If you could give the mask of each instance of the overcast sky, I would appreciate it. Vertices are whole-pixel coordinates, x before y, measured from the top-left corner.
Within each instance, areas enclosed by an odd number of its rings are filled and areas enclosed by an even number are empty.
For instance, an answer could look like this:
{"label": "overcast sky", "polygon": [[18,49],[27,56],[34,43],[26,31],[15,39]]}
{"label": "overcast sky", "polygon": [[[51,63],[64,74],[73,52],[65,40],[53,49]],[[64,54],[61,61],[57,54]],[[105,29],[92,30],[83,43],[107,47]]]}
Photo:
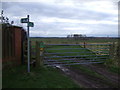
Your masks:
{"label": "overcast sky", "polygon": [[[30,36],[35,37],[65,37],[70,34],[83,34],[89,36],[106,36],[104,37],[110,36],[110,37],[114,36],[118,36],[118,1],[120,0],[37,0],[39,1],[34,0],[34,2],[31,0],[33,2],[3,2],[2,0],[2,8],[4,11],[4,16],[8,17],[10,21],[14,20],[14,25],[16,25],[23,26],[26,30],[26,24],[21,24],[19,19],[27,17],[28,13],[30,16],[30,21],[33,22],[34,22],[34,27],[31,27],[30,30]],[[23,0],[19,0],[21,1]]]}

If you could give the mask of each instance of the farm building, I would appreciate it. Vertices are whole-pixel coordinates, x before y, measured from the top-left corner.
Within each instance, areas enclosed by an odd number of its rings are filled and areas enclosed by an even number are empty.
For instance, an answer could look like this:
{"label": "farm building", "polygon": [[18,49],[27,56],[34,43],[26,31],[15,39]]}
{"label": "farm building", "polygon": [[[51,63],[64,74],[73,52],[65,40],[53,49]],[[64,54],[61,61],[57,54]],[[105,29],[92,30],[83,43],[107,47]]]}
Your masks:
{"label": "farm building", "polygon": [[17,26],[15,26],[8,24],[3,24],[2,27],[2,64],[3,68],[7,66],[8,65],[19,65],[23,63],[24,63],[24,51],[25,53],[24,45],[27,39],[26,31],[21,27]]}

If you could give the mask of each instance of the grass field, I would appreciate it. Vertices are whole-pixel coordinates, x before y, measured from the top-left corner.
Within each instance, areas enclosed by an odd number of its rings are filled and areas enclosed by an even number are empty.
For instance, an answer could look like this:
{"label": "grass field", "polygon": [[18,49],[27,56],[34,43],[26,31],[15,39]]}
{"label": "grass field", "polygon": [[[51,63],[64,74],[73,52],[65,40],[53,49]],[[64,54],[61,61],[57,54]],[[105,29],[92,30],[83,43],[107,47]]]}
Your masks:
{"label": "grass field", "polygon": [[100,38],[95,38],[81,39],[67,38],[31,38],[31,41],[34,41],[32,42],[37,41],[42,41],[46,44],[83,44],[84,42],[89,43],[111,43],[119,41],[117,40],[119,39],[114,39]]}
{"label": "grass field", "polygon": [[54,68],[48,67],[31,68],[31,72],[29,73],[27,73],[27,67],[25,66],[18,66],[20,67],[16,67],[8,70],[4,70],[3,73],[3,80],[2,84],[3,86],[1,87],[6,88],[80,88],[79,86],[74,83],[71,79],[64,75],[59,72],[60,71]]}

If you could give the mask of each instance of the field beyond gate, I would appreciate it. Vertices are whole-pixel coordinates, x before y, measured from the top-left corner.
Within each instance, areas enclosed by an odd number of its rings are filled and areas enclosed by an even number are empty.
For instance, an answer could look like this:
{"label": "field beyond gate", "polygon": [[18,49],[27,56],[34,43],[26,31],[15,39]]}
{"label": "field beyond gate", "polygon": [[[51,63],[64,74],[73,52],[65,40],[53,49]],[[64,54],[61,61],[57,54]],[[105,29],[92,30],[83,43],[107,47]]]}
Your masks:
{"label": "field beyond gate", "polygon": [[104,61],[107,59],[109,59],[109,48],[110,44],[47,44],[44,52],[44,64],[48,66],[66,65],[70,65],[83,64],[100,63],[106,62]]}

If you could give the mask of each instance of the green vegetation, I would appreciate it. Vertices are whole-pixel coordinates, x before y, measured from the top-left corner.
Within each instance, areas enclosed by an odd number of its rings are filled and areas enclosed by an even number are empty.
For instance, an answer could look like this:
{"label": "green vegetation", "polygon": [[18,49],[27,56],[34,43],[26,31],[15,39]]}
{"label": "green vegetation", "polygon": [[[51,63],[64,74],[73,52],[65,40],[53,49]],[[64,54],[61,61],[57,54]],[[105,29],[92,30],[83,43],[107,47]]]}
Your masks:
{"label": "green vegetation", "polygon": [[105,64],[108,68],[109,71],[120,74],[120,65],[119,67],[120,59],[119,61],[120,57],[120,45],[117,44],[119,43],[114,43],[111,45],[110,52],[110,59],[107,60]]}
{"label": "green vegetation", "polygon": [[[113,59],[107,59],[105,63],[104,63],[107,67],[109,71],[115,73],[120,74],[120,67],[117,60]],[[116,63],[118,64],[115,64]]]}
{"label": "green vegetation", "polygon": [[20,67],[13,68],[8,70],[7,68],[7,70],[3,70],[3,88],[81,88],[77,85],[70,79],[66,76],[60,73],[59,70],[56,69],[51,67],[47,68],[45,67],[35,68],[31,68],[31,72],[29,73],[27,73],[26,69],[28,68],[25,66],[18,66]]}
{"label": "green vegetation", "polygon": [[113,65],[114,66],[110,66],[109,65],[108,70],[115,73],[120,74],[120,67]]}

